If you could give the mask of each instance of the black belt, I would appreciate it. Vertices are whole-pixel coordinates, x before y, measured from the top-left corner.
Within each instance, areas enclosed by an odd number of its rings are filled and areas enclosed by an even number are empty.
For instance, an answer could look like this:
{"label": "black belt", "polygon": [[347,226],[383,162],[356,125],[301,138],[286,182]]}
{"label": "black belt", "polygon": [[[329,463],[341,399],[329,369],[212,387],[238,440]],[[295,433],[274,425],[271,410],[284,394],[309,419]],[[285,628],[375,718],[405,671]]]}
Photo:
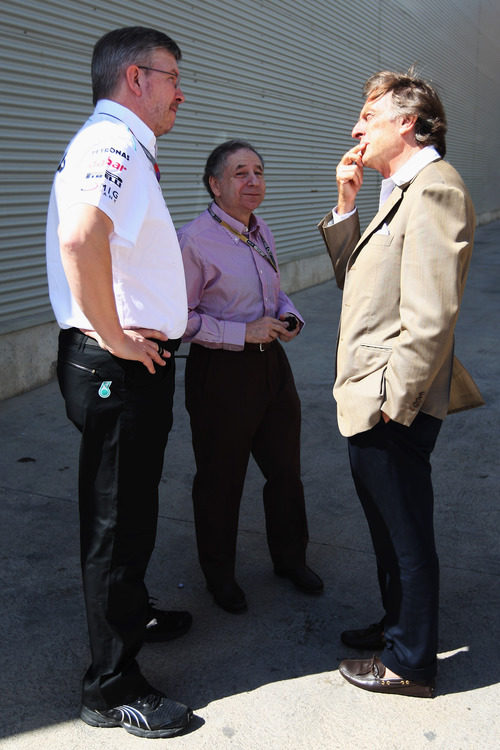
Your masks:
{"label": "black belt", "polygon": [[[93,338],[85,334],[77,328],[70,328],[68,329],[64,329],[60,332],[66,337],[69,342],[78,344],[83,343],[88,346],[101,348],[98,342]],[[165,350],[174,353],[179,347],[181,342],[181,338],[176,339],[168,339],[167,341],[163,341],[156,339],[148,339],[158,345],[158,350],[160,354]]]}
{"label": "black belt", "polygon": [[198,350],[203,350],[206,352],[223,352],[226,354],[232,354],[237,355],[244,351],[249,351],[264,352],[270,349],[272,346],[277,344],[277,340],[266,343],[244,343],[244,350],[234,350],[219,348],[214,348],[193,342],[191,344],[191,349]]}
{"label": "black belt", "polygon": [[273,341],[268,343],[245,343],[244,348],[245,351],[249,350],[250,351],[258,351],[263,352],[271,348],[271,347],[275,342]]}

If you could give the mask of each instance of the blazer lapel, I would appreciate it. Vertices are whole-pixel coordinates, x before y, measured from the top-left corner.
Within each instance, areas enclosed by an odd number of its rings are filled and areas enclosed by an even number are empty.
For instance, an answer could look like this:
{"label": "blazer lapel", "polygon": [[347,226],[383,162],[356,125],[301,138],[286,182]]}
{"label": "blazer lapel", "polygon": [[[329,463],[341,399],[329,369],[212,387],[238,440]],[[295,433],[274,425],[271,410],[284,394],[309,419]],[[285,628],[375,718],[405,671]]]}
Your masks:
{"label": "blazer lapel", "polygon": [[397,203],[401,200],[404,191],[400,186],[395,186],[390,195],[383,205],[366,228],[357,244],[355,250],[359,249],[360,245],[364,243],[369,236],[377,230]]}
{"label": "blazer lapel", "polygon": [[[401,186],[395,186],[392,192],[381,208],[374,217],[365,230],[359,240],[352,254],[357,253],[372,233],[377,230],[394,207],[402,198],[406,189],[416,178],[419,172]],[[441,158],[437,158],[432,161],[439,161]]]}
{"label": "blazer lapel", "polygon": [[366,228],[357,243],[349,258],[347,265],[348,270],[351,267],[360,251],[362,250],[363,246],[372,234],[380,228],[391,211],[402,199],[405,189],[409,183],[406,183],[403,187],[395,186],[391,194]]}

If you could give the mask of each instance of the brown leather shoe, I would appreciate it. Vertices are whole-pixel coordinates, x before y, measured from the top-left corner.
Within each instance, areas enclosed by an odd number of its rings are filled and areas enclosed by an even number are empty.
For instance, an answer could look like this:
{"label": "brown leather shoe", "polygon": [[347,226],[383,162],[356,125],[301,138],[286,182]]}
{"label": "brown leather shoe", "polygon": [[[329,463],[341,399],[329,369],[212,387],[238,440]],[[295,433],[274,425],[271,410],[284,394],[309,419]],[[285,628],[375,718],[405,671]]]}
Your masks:
{"label": "brown leather shoe", "polygon": [[420,697],[433,698],[434,682],[423,683],[401,678],[384,678],[386,667],[376,655],[368,660],[343,660],[339,666],[340,673],[346,680],[357,687],[374,692]]}

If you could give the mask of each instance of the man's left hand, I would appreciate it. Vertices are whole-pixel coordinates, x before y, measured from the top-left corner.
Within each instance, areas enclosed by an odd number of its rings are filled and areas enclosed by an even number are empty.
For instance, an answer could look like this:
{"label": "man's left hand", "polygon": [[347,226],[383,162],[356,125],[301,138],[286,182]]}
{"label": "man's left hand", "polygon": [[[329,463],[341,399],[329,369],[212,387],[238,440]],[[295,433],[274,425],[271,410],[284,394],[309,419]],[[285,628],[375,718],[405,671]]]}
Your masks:
{"label": "man's left hand", "polygon": [[[301,324],[299,320],[294,316],[297,320],[297,324],[293,330],[288,330],[285,332],[279,334],[279,339],[283,341],[287,342],[291,340],[299,333],[301,328]],[[281,314],[279,317],[280,320],[284,321],[292,314]]]}

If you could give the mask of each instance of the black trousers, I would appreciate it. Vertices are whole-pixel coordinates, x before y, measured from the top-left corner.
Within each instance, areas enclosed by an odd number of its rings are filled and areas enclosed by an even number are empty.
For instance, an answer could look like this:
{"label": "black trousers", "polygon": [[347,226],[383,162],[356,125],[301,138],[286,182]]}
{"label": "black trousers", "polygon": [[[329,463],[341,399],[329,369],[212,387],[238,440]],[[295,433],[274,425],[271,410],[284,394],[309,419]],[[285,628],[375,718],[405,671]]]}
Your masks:
{"label": "black trousers", "polygon": [[152,376],[141,363],[122,360],[101,349],[90,339],[74,329],[59,333],[58,377],[68,416],[81,433],[79,472],[79,499],[82,575],[91,651],[91,664],[83,681],[83,704],[91,708],[105,709],[147,694],[150,689],[135,660],[143,641],[144,628],[148,618],[148,593],[143,579],[155,541],[158,507],[158,486],[162,471],[164,452],[172,422],[172,409],[174,386],[174,356]]}
{"label": "black trousers", "polygon": [[249,457],[253,455],[266,480],[263,495],[268,545],[275,568],[282,569],[304,564],[308,535],[303,486],[300,477],[300,402],[287,358],[280,344],[276,342],[263,353],[257,349],[238,351],[210,349],[192,343],[186,366],[186,405],[190,416],[196,467],[193,489],[194,512],[199,559],[208,584],[217,585],[232,579],[234,575],[239,508]]}
{"label": "black trousers", "polygon": [[437,661],[439,568],[435,544],[433,521],[433,494],[430,459],[442,422],[427,414],[419,413],[409,428],[392,421],[386,424],[382,420],[373,428],[348,439],[352,476],[368,522],[377,560],[378,574],[385,614],[384,632],[387,645],[381,656],[384,665],[406,679],[429,681],[435,677]]}

